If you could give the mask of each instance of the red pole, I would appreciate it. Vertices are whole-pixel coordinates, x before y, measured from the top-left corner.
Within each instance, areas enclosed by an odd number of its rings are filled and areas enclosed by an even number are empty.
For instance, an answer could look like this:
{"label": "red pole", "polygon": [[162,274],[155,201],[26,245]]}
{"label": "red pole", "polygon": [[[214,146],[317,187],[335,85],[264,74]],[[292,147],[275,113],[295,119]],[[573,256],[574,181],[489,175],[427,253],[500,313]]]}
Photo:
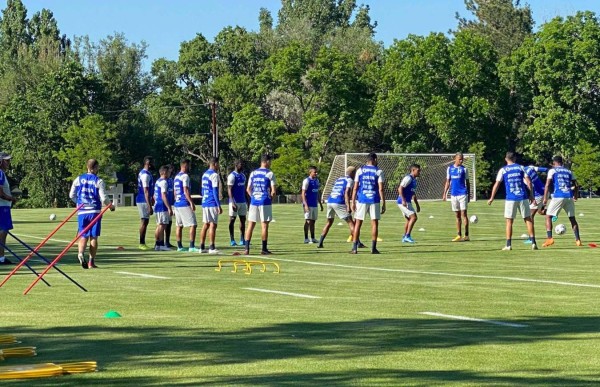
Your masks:
{"label": "red pole", "polygon": [[39,251],[56,232],[69,220],[73,217],[73,215],[85,204],[81,204],[71,213],[41,242],[14,268],[0,284],[0,288],[1,287],[31,258],[35,253]]}
{"label": "red pole", "polygon": [[28,293],[39,281],[67,252],[79,239],[84,234],[90,229],[99,221],[103,214],[111,208],[112,203],[104,208],[79,234],[68,244],[46,268],[29,286],[25,291],[23,295],[27,295]]}

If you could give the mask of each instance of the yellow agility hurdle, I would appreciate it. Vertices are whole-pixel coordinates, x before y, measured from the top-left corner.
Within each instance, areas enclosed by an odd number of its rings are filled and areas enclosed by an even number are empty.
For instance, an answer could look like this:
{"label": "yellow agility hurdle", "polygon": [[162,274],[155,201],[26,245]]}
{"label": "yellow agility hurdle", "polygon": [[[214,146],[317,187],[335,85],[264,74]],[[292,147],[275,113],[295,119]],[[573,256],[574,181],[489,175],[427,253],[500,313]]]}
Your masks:
{"label": "yellow agility hurdle", "polygon": [[36,347],[21,347],[17,348],[0,349],[0,360],[7,358],[22,357],[29,357],[37,355],[36,351]]}
{"label": "yellow agility hurdle", "polygon": [[253,266],[258,265],[262,266],[260,270],[263,273],[267,271],[267,265],[273,265],[275,270],[272,272],[276,274],[280,273],[280,268],[279,264],[275,262],[254,260],[250,261],[246,260],[219,260],[217,263],[217,268],[214,270],[219,272],[222,271],[223,265],[228,263],[232,264],[233,270],[230,272],[234,273],[238,273],[238,265],[242,265],[244,266],[242,270],[248,275],[252,274]]}

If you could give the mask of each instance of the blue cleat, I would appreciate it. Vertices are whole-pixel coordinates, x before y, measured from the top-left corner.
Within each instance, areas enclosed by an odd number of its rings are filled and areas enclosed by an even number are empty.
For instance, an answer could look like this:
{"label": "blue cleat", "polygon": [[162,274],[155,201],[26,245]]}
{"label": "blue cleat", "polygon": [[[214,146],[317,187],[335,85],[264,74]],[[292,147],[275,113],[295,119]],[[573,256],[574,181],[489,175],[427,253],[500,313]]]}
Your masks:
{"label": "blue cleat", "polygon": [[532,240],[530,239],[525,240],[523,243],[529,245],[533,244],[532,243]]}
{"label": "blue cleat", "polygon": [[403,243],[410,243],[412,244],[416,242],[411,238],[412,237],[407,236],[403,237],[402,242]]}
{"label": "blue cleat", "polygon": [[240,246],[245,246],[245,240],[241,239],[238,243],[237,245]]}
{"label": "blue cleat", "polygon": [[230,242],[230,246],[237,246],[236,242],[234,241],[236,240],[231,240]]}

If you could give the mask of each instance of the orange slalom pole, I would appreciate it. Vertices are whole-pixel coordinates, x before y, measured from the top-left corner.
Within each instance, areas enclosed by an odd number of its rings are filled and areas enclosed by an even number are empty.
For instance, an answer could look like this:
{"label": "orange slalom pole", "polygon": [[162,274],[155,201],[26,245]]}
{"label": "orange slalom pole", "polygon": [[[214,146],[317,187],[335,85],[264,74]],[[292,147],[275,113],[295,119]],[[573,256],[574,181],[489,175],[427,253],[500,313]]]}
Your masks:
{"label": "orange slalom pole", "polygon": [[39,281],[67,252],[81,237],[84,234],[96,224],[101,218],[103,214],[111,208],[112,203],[104,208],[80,233],[68,244],[46,268],[29,286],[22,294],[27,295],[28,293]]}
{"label": "orange slalom pole", "polygon": [[0,284],[0,288],[30,259],[33,255],[39,251],[47,242],[66,222],[72,218],[75,214],[84,204],[81,204],[71,213],[44,239],[24,258],[20,261],[18,265],[12,270]]}

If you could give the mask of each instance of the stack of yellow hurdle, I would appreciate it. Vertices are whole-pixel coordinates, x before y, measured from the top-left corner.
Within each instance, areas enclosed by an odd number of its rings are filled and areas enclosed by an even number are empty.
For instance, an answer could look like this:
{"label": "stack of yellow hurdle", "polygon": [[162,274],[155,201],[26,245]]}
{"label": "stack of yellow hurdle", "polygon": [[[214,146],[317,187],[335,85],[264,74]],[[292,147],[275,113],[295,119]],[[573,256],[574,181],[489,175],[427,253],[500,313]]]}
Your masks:
{"label": "stack of yellow hurdle", "polygon": [[[5,379],[14,379],[39,378],[57,376],[76,373],[93,372],[97,371],[97,364],[94,360],[87,362],[67,363],[59,364],[49,363],[26,365],[22,365],[0,366],[0,380]],[[0,349],[0,362],[6,358],[29,357],[37,355],[35,347],[18,347],[12,348]],[[10,345],[19,343],[16,337],[8,335],[0,335],[0,345]]]}

